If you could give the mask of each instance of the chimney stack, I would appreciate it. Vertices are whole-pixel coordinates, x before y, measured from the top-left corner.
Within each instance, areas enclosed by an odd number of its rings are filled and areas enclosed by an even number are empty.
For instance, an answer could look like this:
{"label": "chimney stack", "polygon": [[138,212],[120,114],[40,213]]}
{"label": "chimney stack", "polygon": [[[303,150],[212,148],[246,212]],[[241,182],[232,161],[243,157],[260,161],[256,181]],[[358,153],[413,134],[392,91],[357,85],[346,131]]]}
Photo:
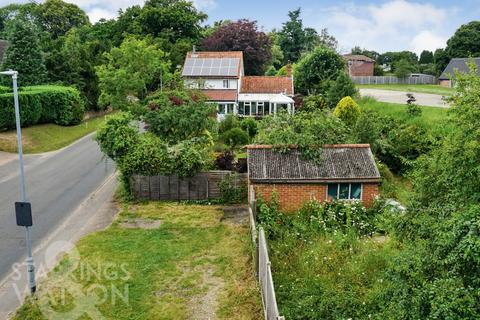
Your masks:
{"label": "chimney stack", "polygon": [[287,76],[290,77],[292,77],[292,65],[290,61],[288,61],[286,67]]}
{"label": "chimney stack", "polygon": [[196,58],[198,56],[196,52],[196,46],[194,45],[193,44],[191,57],[194,58]]}

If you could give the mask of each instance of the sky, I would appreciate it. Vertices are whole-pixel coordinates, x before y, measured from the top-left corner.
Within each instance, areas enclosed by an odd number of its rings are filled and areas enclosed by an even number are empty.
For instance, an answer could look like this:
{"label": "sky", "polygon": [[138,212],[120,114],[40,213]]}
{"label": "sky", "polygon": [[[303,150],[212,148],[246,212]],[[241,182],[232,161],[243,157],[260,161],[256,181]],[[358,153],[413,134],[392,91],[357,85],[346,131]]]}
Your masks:
{"label": "sky", "polygon": [[[287,20],[288,11],[301,7],[304,26],[313,27],[319,31],[325,27],[338,40],[340,52],[348,52],[352,47],[357,46],[382,53],[388,51],[410,50],[419,54],[423,49],[430,50],[445,47],[448,39],[460,25],[480,18],[480,0],[450,1],[443,0],[437,1],[403,0],[362,0],[343,1],[325,0],[321,1],[307,0],[301,1],[279,0],[192,0],[196,7],[209,15],[207,23],[212,23],[218,20],[234,20],[245,18],[258,21],[259,26],[265,31],[269,31],[274,28],[280,29],[283,22]],[[145,2],[141,0],[65,0],[76,4],[87,12],[91,21],[95,22],[102,18],[114,18],[120,9]],[[26,0],[0,0],[0,5],[5,5],[12,2],[22,2]]]}

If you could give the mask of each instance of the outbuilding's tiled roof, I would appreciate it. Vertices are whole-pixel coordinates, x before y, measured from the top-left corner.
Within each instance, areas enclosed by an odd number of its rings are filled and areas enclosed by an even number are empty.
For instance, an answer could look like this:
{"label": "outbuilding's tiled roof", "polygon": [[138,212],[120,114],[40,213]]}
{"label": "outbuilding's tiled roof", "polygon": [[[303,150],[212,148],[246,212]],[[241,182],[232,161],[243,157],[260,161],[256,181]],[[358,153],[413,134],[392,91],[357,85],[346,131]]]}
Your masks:
{"label": "outbuilding's tiled roof", "polygon": [[362,182],[378,182],[380,179],[380,175],[370,148],[369,144],[349,144],[347,145],[327,145],[323,146],[322,160],[320,164],[316,164],[311,161],[303,160],[300,153],[295,147],[290,152],[282,153],[275,151],[272,146],[260,145],[247,145],[249,178],[252,182],[263,183],[305,183],[341,181]]}
{"label": "outbuilding's tiled roof", "polygon": [[243,76],[241,83],[240,93],[272,93],[276,94],[281,93],[285,93],[288,95],[293,95],[293,84],[292,77],[284,76]]}
{"label": "outbuilding's tiled roof", "polygon": [[207,97],[209,101],[236,101],[237,99],[237,91],[235,90],[225,90],[219,89],[217,90],[213,89],[210,89],[206,90],[201,90]]}
{"label": "outbuilding's tiled roof", "polygon": [[[469,68],[468,69],[467,62],[468,62],[470,58],[453,58],[449,63],[439,78],[439,80],[449,80],[455,73],[455,71],[462,73],[467,73]],[[477,74],[480,75],[480,58],[471,58],[477,66]]]}
{"label": "outbuilding's tiled roof", "polygon": [[359,61],[374,62],[375,62],[375,60],[368,57],[364,55],[344,54],[343,56],[345,60]]}

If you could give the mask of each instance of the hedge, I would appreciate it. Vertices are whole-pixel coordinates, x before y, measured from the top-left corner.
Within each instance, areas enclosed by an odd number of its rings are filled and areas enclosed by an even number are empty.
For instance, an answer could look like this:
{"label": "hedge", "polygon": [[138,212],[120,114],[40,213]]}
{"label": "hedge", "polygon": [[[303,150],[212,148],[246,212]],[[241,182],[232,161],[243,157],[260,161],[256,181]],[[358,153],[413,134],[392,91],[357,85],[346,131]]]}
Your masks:
{"label": "hedge", "polygon": [[[54,86],[45,85],[47,86],[40,86],[22,87],[19,91],[19,97],[21,120],[22,126],[28,126],[40,123],[54,123],[62,126],[77,124],[83,119],[84,113],[84,103],[78,90],[70,87]],[[0,130],[6,130],[15,128],[15,117],[13,99],[13,93],[10,92],[6,93],[0,87]]]}

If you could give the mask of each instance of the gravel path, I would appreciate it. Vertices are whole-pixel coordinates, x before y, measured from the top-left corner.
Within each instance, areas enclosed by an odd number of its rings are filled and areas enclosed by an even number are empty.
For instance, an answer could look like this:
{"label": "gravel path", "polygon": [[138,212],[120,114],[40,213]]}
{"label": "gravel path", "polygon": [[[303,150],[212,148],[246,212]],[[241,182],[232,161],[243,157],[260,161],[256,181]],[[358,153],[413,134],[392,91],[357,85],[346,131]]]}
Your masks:
{"label": "gravel path", "polygon": [[[379,101],[385,102],[394,103],[406,104],[407,96],[407,92],[401,91],[386,90],[365,88],[365,89],[359,89],[361,96],[369,96],[374,98]],[[415,98],[418,105],[447,108],[450,106],[443,99],[442,95],[435,94],[421,93],[412,93]]]}

